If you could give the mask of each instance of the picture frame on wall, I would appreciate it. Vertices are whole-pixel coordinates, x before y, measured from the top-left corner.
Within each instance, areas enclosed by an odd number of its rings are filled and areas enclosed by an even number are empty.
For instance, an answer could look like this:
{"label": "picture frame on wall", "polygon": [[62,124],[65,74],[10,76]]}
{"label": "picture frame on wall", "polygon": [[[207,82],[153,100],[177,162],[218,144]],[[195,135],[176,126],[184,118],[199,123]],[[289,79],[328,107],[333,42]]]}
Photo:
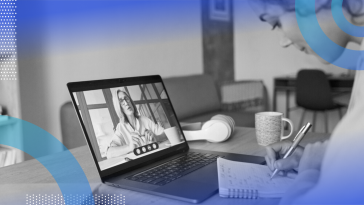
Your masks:
{"label": "picture frame on wall", "polygon": [[210,18],[211,20],[226,21],[226,22],[230,21],[230,0],[209,0],[210,14]]}

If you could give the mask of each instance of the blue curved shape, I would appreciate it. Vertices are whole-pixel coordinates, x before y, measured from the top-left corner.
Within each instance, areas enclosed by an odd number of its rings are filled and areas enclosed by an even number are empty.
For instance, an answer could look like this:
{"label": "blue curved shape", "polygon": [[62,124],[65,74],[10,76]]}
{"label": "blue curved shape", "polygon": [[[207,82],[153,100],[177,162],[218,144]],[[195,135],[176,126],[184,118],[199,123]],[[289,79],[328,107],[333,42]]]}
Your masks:
{"label": "blue curved shape", "polygon": [[336,23],[339,27],[341,29],[345,32],[353,36],[360,37],[364,37],[364,27],[358,26],[351,23],[345,18],[342,7],[337,7],[337,5],[341,5],[343,4],[343,0],[332,0],[332,14],[334,19]]}
{"label": "blue curved shape", "polygon": [[[91,188],[83,170],[78,162],[67,148],[62,143],[49,133],[37,126],[21,119],[10,117],[9,123],[13,124],[14,129],[9,132],[0,133],[0,144],[1,144],[16,148],[25,152],[33,157],[37,160],[50,172],[57,183],[63,195],[63,196],[72,195],[84,196],[84,200],[92,201],[88,204],[94,204],[93,197],[89,198],[92,194]],[[62,152],[52,154],[50,150],[56,150],[63,146],[64,151]],[[71,204],[71,199],[68,197],[64,197],[65,204]]]}
{"label": "blue curved shape", "polygon": [[[322,30],[318,22],[316,15],[305,16],[301,16],[298,12],[300,8],[304,8],[307,13],[316,13],[315,6],[315,0],[296,0],[295,5],[297,22],[301,32],[305,40],[315,53],[328,62],[342,68],[356,70],[362,70],[362,68],[350,68],[350,64],[351,65],[358,60],[363,51],[351,50],[338,45],[329,38],[326,35]],[[341,55],[340,59],[337,57]]]}

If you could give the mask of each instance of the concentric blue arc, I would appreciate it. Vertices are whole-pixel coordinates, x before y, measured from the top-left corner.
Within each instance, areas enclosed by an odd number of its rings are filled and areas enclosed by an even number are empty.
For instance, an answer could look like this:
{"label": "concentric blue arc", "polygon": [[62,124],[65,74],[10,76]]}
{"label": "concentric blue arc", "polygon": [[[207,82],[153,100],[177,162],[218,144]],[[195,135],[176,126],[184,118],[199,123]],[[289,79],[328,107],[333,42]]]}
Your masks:
{"label": "concentric blue arc", "polygon": [[336,5],[341,5],[343,4],[343,0],[332,0],[332,14],[335,21],[339,28],[348,34],[358,37],[364,37],[364,27],[358,26],[351,23],[345,18],[342,7],[340,6],[334,6]]}
{"label": "concentric blue arc", "polygon": [[[361,55],[362,55],[363,51],[351,50],[338,45],[329,38],[326,35],[322,30],[318,22],[316,15],[308,16],[302,16],[296,11],[296,16],[299,27],[302,34],[305,40],[315,53],[328,62],[339,67],[347,69],[358,70],[363,68],[351,68],[351,65],[358,60]],[[304,8],[307,13],[316,13],[315,4],[315,0],[295,0],[295,8],[298,12],[300,8]],[[337,53],[342,53],[341,57],[337,59]],[[343,1],[339,0],[337,1]]]}
{"label": "concentric blue arc", "polygon": [[[40,162],[50,173],[57,183],[63,195],[75,195],[84,196],[84,200],[89,199],[89,204],[94,204],[91,188],[87,178],[83,170],[78,162],[68,149],[57,139],[49,133],[37,126],[24,120],[12,117],[8,117],[10,118],[8,122],[15,128],[8,132],[0,132],[0,144],[9,146],[23,151],[30,155]],[[54,148],[58,148],[60,145],[64,148],[63,152],[52,154],[48,153]],[[72,203],[70,198],[64,197],[65,205],[72,204]],[[89,197],[92,197],[91,201]]]}

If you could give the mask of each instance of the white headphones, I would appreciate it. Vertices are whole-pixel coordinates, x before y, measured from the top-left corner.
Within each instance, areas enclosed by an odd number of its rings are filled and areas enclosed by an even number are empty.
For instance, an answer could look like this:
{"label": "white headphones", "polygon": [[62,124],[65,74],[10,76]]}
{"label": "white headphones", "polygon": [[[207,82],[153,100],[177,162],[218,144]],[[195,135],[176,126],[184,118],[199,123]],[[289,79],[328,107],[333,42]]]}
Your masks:
{"label": "white headphones", "polygon": [[233,119],[231,117],[224,115],[216,115],[211,118],[211,120],[204,123],[199,122],[182,126],[183,132],[185,136],[187,141],[206,140],[210,142],[216,143],[226,141],[230,137],[234,130],[235,123]]}

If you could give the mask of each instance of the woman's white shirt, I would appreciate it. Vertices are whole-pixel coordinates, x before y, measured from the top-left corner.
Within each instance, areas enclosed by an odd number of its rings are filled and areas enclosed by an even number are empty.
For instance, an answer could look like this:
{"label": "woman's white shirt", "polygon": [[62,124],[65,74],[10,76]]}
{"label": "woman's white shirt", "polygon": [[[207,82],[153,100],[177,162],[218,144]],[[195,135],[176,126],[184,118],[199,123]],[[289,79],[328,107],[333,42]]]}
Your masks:
{"label": "woman's white shirt", "polygon": [[116,146],[129,145],[129,143],[132,143],[127,139],[131,139],[131,133],[135,133],[139,135],[140,136],[144,136],[145,131],[148,130],[152,131],[155,135],[160,135],[164,132],[164,128],[158,124],[154,123],[153,121],[148,118],[144,116],[140,116],[140,117],[136,119],[136,124],[135,129],[128,123],[121,123],[120,121],[116,127],[114,135],[110,144],[111,147]]}
{"label": "woman's white shirt", "polygon": [[[280,204],[364,204],[364,159],[363,161],[364,153],[364,56],[361,56],[357,65],[359,69],[356,73],[352,95],[347,113],[335,128],[331,136],[323,161],[320,172],[315,170],[309,170],[299,174],[293,185],[282,199]],[[364,50],[364,44],[362,43],[361,49]]]}

